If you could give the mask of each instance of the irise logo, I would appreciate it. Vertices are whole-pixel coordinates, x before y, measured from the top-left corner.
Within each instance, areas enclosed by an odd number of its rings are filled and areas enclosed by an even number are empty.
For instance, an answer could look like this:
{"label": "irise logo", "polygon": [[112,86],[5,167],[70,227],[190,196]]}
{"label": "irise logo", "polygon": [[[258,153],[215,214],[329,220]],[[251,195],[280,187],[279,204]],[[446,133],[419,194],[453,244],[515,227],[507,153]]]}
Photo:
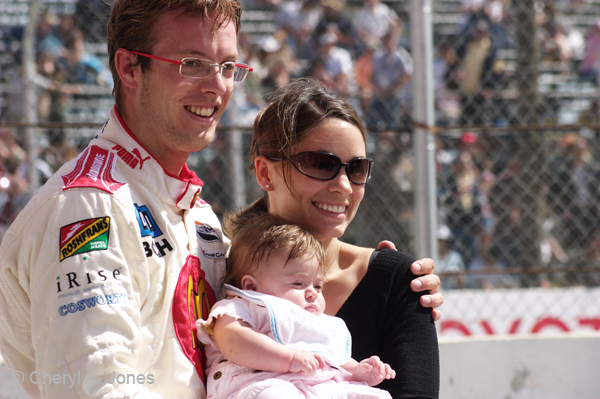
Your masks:
{"label": "irise logo", "polygon": [[[84,281],[77,281],[78,275],[74,272],[69,272],[65,274],[68,280],[68,289],[71,289],[75,287],[79,287],[83,284],[92,284],[98,282],[103,282],[107,280],[107,276],[105,274],[105,270],[100,270],[97,272],[92,274],[89,272],[85,273],[85,277]],[[113,279],[118,281],[121,280],[117,277],[121,275],[120,269],[114,269],[111,274]],[[57,288],[57,293],[62,291],[60,276],[57,276],[56,280]]]}

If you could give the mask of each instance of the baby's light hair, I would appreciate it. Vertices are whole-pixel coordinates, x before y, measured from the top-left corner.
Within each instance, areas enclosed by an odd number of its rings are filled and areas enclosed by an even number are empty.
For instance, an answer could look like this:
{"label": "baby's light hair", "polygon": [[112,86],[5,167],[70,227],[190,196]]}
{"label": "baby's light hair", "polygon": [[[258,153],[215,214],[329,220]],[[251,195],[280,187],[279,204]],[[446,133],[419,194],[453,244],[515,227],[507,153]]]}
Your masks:
{"label": "baby's light hair", "polygon": [[322,245],[312,234],[297,225],[291,224],[279,216],[269,213],[241,213],[233,215],[226,215],[224,225],[226,234],[231,238],[232,244],[228,259],[228,268],[223,282],[240,288],[242,277],[255,271],[274,254],[282,250],[290,251],[286,263],[291,259],[316,256],[319,263],[319,274],[324,278],[326,274],[325,263],[325,255]]}

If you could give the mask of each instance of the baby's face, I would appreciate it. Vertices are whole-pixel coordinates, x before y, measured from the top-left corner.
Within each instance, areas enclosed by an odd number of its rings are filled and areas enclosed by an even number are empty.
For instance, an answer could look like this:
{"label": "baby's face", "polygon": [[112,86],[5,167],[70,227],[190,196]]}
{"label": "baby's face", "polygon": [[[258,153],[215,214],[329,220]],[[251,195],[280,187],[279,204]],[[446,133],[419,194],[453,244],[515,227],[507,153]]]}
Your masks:
{"label": "baby's face", "polygon": [[322,291],[324,281],[323,276],[318,273],[318,261],[316,256],[291,259],[286,263],[289,255],[289,251],[279,251],[271,255],[268,261],[261,265],[258,273],[254,273],[256,284],[256,291],[272,295],[281,298],[286,299],[308,311],[314,314],[319,315],[323,314],[325,307],[325,302]]}

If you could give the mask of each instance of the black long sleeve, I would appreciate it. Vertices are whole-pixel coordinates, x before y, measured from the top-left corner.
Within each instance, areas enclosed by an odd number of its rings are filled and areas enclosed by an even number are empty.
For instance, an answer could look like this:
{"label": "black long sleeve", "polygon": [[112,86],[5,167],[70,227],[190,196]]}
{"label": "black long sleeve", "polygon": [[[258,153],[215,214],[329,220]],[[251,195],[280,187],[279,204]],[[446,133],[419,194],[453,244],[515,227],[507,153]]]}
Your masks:
{"label": "black long sleeve", "polygon": [[336,315],[345,321],[352,335],[352,355],[358,362],[375,354],[393,367],[397,374],[395,379],[382,382],[378,387],[389,391],[393,398],[420,398],[424,399],[439,398],[439,350],[436,332],[430,309],[422,307],[418,300],[423,293],[414,293],[408,284],[416,277],[410,270],[410,266],[415,260],[412,256],[394,250],[381,250],[371,260],[367,273]]}

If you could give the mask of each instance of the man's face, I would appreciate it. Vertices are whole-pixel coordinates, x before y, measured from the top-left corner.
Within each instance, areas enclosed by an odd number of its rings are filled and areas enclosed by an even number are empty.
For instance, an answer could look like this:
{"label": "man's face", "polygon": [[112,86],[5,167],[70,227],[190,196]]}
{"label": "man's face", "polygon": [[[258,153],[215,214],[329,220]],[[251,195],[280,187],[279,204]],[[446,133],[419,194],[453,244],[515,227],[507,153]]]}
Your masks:
{"label": "man's face", "polygon": [[[202,79],[193,79],[179,75],[179,66],[156,60],[150,60],[150,67],[144,73],[141,87],[136,96],[137,118],[138,124],[134,132],[153,155],[160,161],[174,157],[187,159],[189,153],[201,150],[207,147],[213,140],[218,120],[224,112],[233,91],[233,79],[224,79],[217,68],[212,68],[210,75]],[[202,19],[201,14],[189,14],[181,15],[181,10],[174,10],[160,16],[153,31],[154,45],[151,50],[152,55],[175,60],[186,58],[198,58],[210,60],[213,64],[221,64],[228,61],[237,61],[237,38],[234,24],[230,23],[219,28],[213,34],[211,21]]]}

